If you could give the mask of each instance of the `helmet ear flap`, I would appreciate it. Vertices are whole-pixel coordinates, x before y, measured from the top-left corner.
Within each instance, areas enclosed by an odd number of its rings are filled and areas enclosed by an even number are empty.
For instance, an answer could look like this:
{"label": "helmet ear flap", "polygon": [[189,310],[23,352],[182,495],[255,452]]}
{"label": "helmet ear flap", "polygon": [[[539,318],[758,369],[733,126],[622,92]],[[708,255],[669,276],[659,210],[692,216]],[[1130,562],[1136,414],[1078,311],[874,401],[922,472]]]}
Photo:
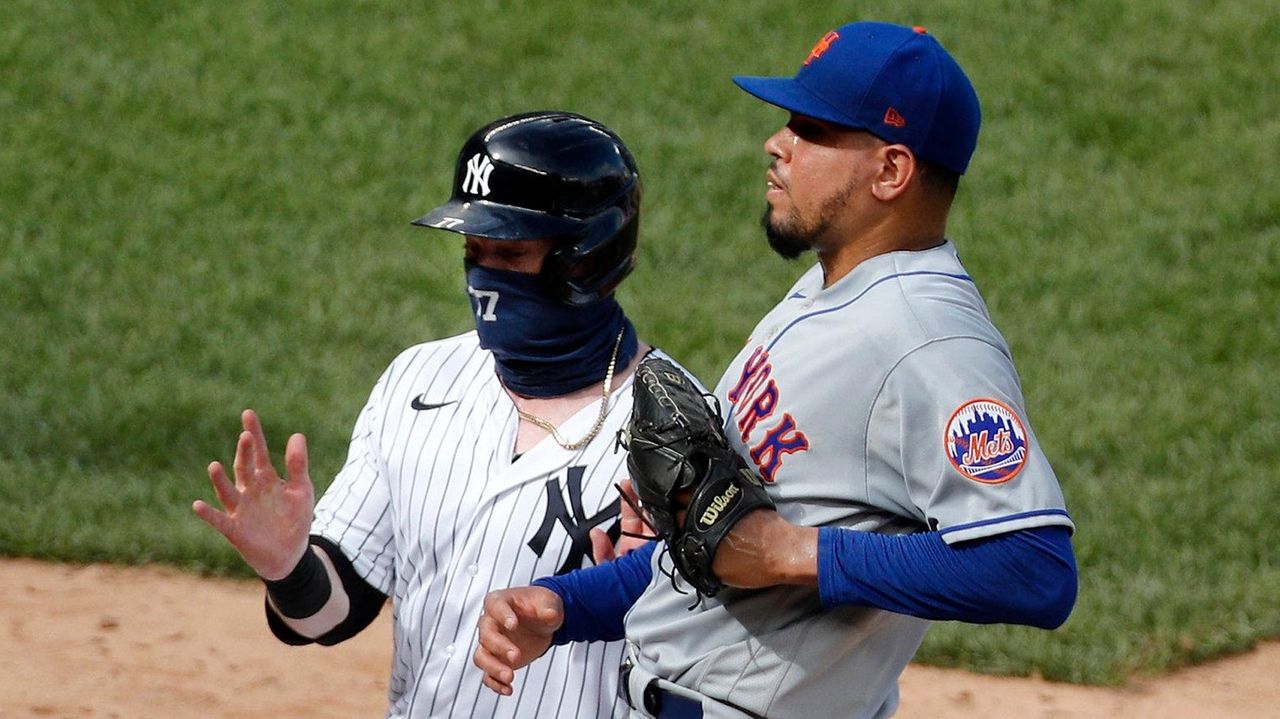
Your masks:
{"label": "helmet ear flap", "polygon": [[610,295],[635,267],[635,252],[638,236],[639,216],[637,212],[627,212],[623,207],[615,206],[602,211],[587,221],[581,233],[560,243],[549,254],[542,270],[548,277],[548,284],[555,292],[558,299],[572,305],[590,304]]}

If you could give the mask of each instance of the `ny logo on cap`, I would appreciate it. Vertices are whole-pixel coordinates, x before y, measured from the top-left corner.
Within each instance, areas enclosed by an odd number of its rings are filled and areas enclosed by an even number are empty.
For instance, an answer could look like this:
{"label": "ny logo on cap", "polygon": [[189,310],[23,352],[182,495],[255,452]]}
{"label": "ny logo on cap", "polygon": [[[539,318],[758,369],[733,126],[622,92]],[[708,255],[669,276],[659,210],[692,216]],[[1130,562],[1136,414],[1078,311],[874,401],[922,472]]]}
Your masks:
{"label": "ny logo on cap", "polygon": [[803,65],[807,66],[813,61],[821,57],[840,36],[834,30],[829,32],[820,39],[811,50]]}
{"label": "ny logo on cap", "polygon": [[490,193],[489,178],[493,168],[493,164],[488,156],[478,153],[467,161],[467,173],[462,185],[462,190],[468,193],[486,196]]}

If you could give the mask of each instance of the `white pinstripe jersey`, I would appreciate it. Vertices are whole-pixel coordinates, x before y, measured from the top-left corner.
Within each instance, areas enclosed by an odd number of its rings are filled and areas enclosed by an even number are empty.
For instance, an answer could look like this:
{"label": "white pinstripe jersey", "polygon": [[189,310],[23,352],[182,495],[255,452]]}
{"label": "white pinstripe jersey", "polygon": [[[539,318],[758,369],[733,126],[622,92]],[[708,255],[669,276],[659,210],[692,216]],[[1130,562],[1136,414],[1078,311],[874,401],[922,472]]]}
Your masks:
{"label": "white pinstripe jersey", "polygon": [[[379,380],[358,419],[345,465],[317,505],[313,531],[336,542],[366,581],[392,598],[394,611],[394,655],[387,717],[606,717],[624,710],[615,690],[622,643],[577,643],[555,648],[515,676],[512,697],[501,697],[481,685],[482,672],[471,663],[484,594],[492,589],[526,585],[535,578],[590,564],[589,527],[609,528],[616,522],[617,494],[612,484],[625,476],[625,452],[615,449],[616,432],[631,414],[630,377],[613,390],[605,423],[594,439],[580,451],[566,451],[549,436],[512,462],[518,423],[516,408],[497,378],[491,353],[479,347],[475,332],[412,347],[396,358]],[[586,435],[599,413],[598,400],[583,408],[559,428],[571,440]]]}

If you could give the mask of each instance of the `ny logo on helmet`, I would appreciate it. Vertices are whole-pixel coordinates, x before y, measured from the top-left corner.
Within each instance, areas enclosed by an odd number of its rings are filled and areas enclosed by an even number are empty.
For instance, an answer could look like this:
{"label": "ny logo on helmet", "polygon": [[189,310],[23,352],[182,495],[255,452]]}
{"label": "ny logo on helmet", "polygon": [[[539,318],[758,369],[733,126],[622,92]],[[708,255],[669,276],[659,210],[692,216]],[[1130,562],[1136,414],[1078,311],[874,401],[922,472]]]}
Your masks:
{"label": "ny logo on helmet", "polygon": [[467,173],[462,185],[462,190],[467,193],[487,196],[490,192],[489,181],[490,175],[494,167],[489,157],[478,152],[467,161]]}

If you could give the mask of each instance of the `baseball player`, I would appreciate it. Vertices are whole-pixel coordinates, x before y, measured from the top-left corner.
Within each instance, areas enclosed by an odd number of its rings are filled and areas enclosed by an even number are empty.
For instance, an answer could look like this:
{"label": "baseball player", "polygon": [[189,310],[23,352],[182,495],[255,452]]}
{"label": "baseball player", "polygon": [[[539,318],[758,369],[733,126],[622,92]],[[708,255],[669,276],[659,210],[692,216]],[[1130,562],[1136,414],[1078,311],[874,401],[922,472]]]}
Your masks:
{"label": "baseball player", "polygon": [[622,643],[559,646],[512,688],[515,700],[498,701],[467,661],[486,591],[565,572],[612,556],[619,529],[616,483],[625,477],[625,453],[614,451],[615,435],[630,412],[632,371],[642,355],[656,352],[640,341],[612,291],[633,268],[642,188],[634,159],[615,133],[595,121],[567,112],[537,112],[499,119],[472,134],[458,156],[452,198],[413,224],[464,235],[466,279],[477,330],[408,348],[381,374],[356,422],[346,463],[314,508],[303,436],[291,436],[285,454],[286,478],[281,480],[271,465],[261,424],[253,411],[245,411],[232,482],[218,461],[208,467],[223,512],[197,500],[193,510],[231,542],[267,584],[266,613],[271,631],[286,644],[337,643],[366,628],[389,597],[394,610],[394,654],[387,717],[603,717],[625,708],[616,690]]}
{"label": "baseball player", "polygon": [[1065,621],[1074,603],[1077,584],[1069,518],[1058,483],[1032,428],[1009,350],[944,230],[952,199],[977,143],[978,99],[965,73],[938,41],[921,29],[861,21],[829,31],[810,51],[794,78],[736,77],[744,91],[790,112],[789,120],[764,143],[769,157],[764,225],[770,245],[787,258],[812,249],[818,260],[765,316],[714,390],[725,414],[724,432],[741,457],[760,475],[776,508],[746,513],[714,551],[713,572],[730,589],[697,597],[658,545],[603,566],[488,595],[474,660],[495,692],[510,693],[517,671],[550,644],[626,636],[622,690],[637,715],[665,717],[887,717],[897,709],[897,678],[918,648],[930,620],[1017,623],[1052,629]]}

